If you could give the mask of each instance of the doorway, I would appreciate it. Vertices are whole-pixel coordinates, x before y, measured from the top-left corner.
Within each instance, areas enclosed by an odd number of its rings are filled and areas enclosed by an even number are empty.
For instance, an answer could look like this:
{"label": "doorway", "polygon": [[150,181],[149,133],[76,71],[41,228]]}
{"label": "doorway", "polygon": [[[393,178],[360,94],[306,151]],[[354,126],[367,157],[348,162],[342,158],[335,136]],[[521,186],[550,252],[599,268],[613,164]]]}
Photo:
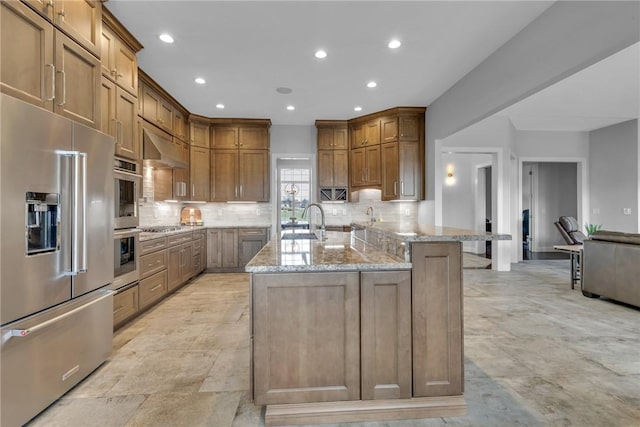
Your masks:
{"label": "doorway", "polygon": [[565,258],[566,255],[555,252],[552,246],[565,243],[554,224],[563,215],[579,218],[578,187],[578,165],[574,162],[522,162],[522,242],[523,260]]}

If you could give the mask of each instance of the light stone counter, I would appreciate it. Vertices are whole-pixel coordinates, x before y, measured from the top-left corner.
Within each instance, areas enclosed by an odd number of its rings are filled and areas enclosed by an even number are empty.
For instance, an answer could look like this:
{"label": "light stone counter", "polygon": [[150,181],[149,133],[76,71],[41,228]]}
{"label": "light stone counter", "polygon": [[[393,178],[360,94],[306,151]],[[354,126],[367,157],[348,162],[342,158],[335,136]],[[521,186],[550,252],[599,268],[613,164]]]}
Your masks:
{"label": "light stone counter", "polygon": [[245,271],[253,273],[302,272],[368,271],[411,269],[411,263],[390,254],[381,251],[346,232],[326,232],[326,239],[319,239],[315,240],[303,239],[288,240],[277,237],[272,238],[252,260],[245,266]]}
{"label": "light stone counter", "polygon": [[511,235],[505,234],[497,234],[466,229],[450,227],[444,227],[410,222],[406,223],[402,222],[354,222],[351,226],[358,229],[365,229],[377,231],[390,237],[410,242],[423,241],[476,241],[499,240],[512,240]]}

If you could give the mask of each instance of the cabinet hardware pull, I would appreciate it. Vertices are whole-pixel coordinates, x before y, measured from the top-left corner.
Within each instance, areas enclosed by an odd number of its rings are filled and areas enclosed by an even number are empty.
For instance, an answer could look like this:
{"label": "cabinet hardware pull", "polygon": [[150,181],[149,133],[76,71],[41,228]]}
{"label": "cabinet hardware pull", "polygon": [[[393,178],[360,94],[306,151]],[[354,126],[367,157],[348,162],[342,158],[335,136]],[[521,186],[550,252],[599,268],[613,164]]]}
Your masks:
{"label": "cabinet hardware pull", "polygon": [[122,147],[124,144],[124,138],[123,125],[122,121],[118,120],[117,122],[119,131],[119,142]]}
{"label": "cabinet hardware pull", "polygon": [[122,78],[123,76],[123,74],[121,73],[117,73],[117,75],[115,75],[119,78]]}
{"label": "cabinet hardware pull", "polygon": [[65,12],[66,11],[62,10],[58,12],[59,17],[62,19],[64,19],[65,15]]}
{"label": "cabinet hardware pull", "polygon": [[51,69],[51,97],[45,99],[48,101],[53,101],[55,98],[55,70],[55,66],[52,64],[45,64],[45,67],[50,67]]}
{"label": "cabinet hardware pull", "polygon": [[152,292],[160,288],[161,286],[162,288],[162,284],[159,284],[157,285],[150,290],[150,292]]}
{"label": "cabinet hardware pull", "polygon": [[62,101],[57,105],[60,106],[64,106],[66,103],[66,74],[64,70],[56,71],[62,75]]}
{"label": "cabinet hardware pull", "polygon": [[52,0],[48,0],[45,5],[47,7],[54,7],[54,1]]}
{"label": "cabinet hardware pull", "polygon": [[404,183],[405,182],[401,181],[401,196],[404,196]]}
{"label": "cabinet hardware pull", "polygon": [[116,145],[117,143],[117,121],[114,117],[112,120],[111,118],[112,125],[113,125],[111,130],[110,128],[110,134],[112,134],[116,139]]}
{"label": "cabinet hardware pull", "polygon": [[240,197],[243,197],[243,186],[241,183],[239,187],[240,189]]}
{"label": "cabinet hardware pull", "polygon": [[117,72],[118,71],[114,68],[113,67],[110,71],[111,76],[112,75],[115,75]]}
{"label": "cabinet hardware pull", "polygon": [[397,181],[394,181],[394,195],[397,195]]}

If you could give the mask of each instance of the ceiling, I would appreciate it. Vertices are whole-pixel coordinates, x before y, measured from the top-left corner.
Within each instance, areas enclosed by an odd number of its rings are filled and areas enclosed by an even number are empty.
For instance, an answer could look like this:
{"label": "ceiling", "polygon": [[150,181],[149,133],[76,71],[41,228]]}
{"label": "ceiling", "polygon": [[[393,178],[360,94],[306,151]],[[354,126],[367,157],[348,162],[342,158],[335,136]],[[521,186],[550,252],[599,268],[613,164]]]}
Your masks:
{"label": "ceiling", "polygon": [[640,43],[637,43],[553,85],[502,111],[498,115],[509,117],[517,130],[578,131],[589,131],[640,117]]}
{"label": "ceiling", "polygon": [[[427,106],[492,53],[547,9],[553,1],[352,1],[220,1],[163,1],[111,0],[105,5],[145,47],[138,55],[140,67],[192,113],[213,117],[270,118],[274,124],[312,125],[316,119],[347,119],[396,106]],[[533,114],[524,103],[522,109],[507,112],[524,120]],[[172,33],[174,44],[164,44],[157,37],[164,32]],[[387,44],[394,37],[403,43],[398,49],[388,49]],[[314,52],[321,48],[329,54],[323,61],[314,57]],[[280,86],[292,89],[290,95],[275,92]],[[365,87],[369,80],[375,80],[379,85],[372,89]],[[204,85],[195,84],[194,77],[207,79]],[[218,103],[225,104],[225,109],[215,108]],[[293,111],[286,110],[287,104],[296,107]],[[363,111],[355,112],[354,106],[361,106]]]}

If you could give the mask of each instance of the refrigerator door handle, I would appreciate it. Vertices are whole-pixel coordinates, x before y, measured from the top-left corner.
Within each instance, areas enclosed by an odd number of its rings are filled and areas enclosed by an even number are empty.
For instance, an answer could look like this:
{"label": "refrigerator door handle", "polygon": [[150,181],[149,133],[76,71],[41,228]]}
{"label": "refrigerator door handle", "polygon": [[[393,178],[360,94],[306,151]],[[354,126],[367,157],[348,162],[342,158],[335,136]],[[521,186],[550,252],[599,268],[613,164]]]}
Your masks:
{"label": "refrigerator door handle", "polygon": [[87,273],[87,219],[86,215],[87,209],[87,153],[80,152],[76,157],[79,158],[82,169],[81,177],[82,193],[81,216],[81,254],[82,256],[78,271],[81,273]]}
{"label": "refrigerator door handle", "polygon": [[85,309],[90,306],[99,302],[115,293],[114,291],[110,290],[101,291],[102,295],[93,300],[51,319],[45,321],[32,327],[25,329],[14,329],[10,330],[10,335],[13,337],[25,337],[32,333],[34,333],[62,320],[76,313]]}
{"label": "refrigerator door handle", "polygon": [[73,237],[72,250],[72,268],[68,275],[76,275],[87,271],[86,261],[87,259],[87,252],[86,245],[87,241],[86,232],[86,196],[87,192],[86,179],[86,167],[87,153],[75,152],[68,152],[73,158],[73,198],[72,233]]}

